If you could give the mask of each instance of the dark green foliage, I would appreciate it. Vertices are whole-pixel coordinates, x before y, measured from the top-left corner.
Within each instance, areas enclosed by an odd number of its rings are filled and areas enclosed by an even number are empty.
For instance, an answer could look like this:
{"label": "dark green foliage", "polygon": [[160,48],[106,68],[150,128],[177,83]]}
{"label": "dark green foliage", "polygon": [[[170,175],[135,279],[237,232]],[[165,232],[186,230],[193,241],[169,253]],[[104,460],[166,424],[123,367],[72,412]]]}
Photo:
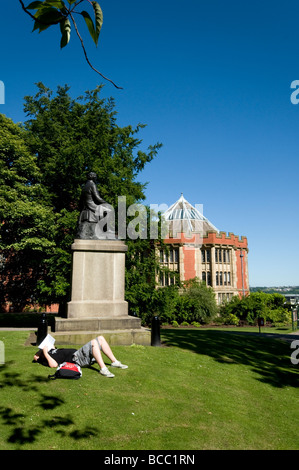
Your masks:
{"label": "dark green foliage", "polygon": [[172,286],[160,288],[155,291],[153,299],[155,307],[154,313],[158,314],[162,323],[172,324],[174,321],[181,325],[184,321],[191,325],[194,321],[202,324],[211,322],[216,316],[218,312],[214,291],[203,283],[195,279],[186,282],[181,287],[179,284]]}
{"label": "dark green foliage", "polygon": [[101,196],[114,206],[117,202],[117,196],[126,195],[128,204],[144,199],[144,186],[135,180],[137,175],[155,155],[160,145],[150,147],[148,152],[136,151],[142,141],[135,136],[144,126],[140,124],[134,129],[130,126],[121,128],[117,125],[115,107],[113,98],[107,100],[100,98],[101,86],[74,101],[68,94],[69,87],[58,87],[56,96],[42,84],[38,83],[38,93],[33,97],[25,97],[25,110],[29,118],[25,125],[28,137],[28,143],[32,152],[37,155],[38,165],[42,174],[42,180],[49,190],[55,210],[59,212],[62,208],[69,210],[77,210],[81,191],[81,187],[85,180],[87,171],[95,171],[98,176],[98,182]]}
{"label": "dark green foliage", "polygon": [[186,282],[184,291],[182,295],[182,301],[185,305],[190,313],[189,314],[188,318],[184,318],[185,321],[191,322],[195,321],[203,323],[209,323],[217,316],[218,310],[215,298],[215,294],[212,288],[206,286],[205,282],[199,282],[196,278]]}
{"label": "dark green foliage", "polygon": [[271,294],[262,292],[252,292],[248,296],[240,298],[236,296],[231,299],[231,301],[223,303],[220,307],[220,314],[223,319],[235,318],[252,325],[257,323],[258,316],[264,318],[265,322],[270,322],[274,324],[283,323],[290,323],[291,321],[290,313],[286,307],[285,303],[285,299],[283,295],[275,293]]}
{"label": "dark green foliage", "polygon": [[29,150],[25,140],[25,132],[5,116],[0,115],[0,241],[1,256],[4,262],[1,267],[2,288],[0,292],[0,302],[4,303],[7,299],[12,300],[17,310],[22,309],[28,301],[35,302],[36,286],[44,270],[44,263],[50,256],[55,246],[55,217],[46,188],[42,187],[40,180],[40,172],[36,159]]}

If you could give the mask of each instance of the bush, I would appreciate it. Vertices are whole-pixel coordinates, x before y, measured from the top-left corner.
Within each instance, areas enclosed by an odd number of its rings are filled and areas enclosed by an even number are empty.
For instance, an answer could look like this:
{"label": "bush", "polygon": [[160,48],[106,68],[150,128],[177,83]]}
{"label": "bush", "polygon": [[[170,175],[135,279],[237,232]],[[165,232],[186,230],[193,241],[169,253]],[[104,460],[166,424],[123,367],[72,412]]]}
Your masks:
{"label": "bush", "polygon": [[215,294],[212,288],[206,286],[204,282],[199,282],[196,278],[185,282],[184,290],[181,296],[180,303],[181,310],[178,316],[180,316],[182,321],[188,321],[190,324],[194,321],[202,323],[208,323],[214,319],[219,311],[216,303]]}
{"label": "bush", "polygon": [[291,312],[284,308],[281,307],[276,309],[271,310],[267,313],[266,320],[266,321],[270,322],[275,326],[288,324],[292,323]]}
{"label": "bush", "polygon": [[177,320],[176,316],[177,308],[179,301],[179,292],[177,286],[170,286],[166,287],[160,288],[155,291],[155,300],[154,300],[160,319],[163,323],[171,324],[175,320]]}
{"label": "bush", "polygon": [[239,319],[236,315],[232,314],[229,314],[223,317],[223,324],[228,325],[235,325],[235,326],[239,325]]}
{"label": "bush", "polygon": [[[204,283],[199,282],[195,279],[185,283],[182,293],[179,289],[179,286],[171,286],[155,289],[151,295],[151,302],[148,301],[148,314],[141,317],[144,324],[149,324],[153,313],[150,313],[153,308],[155,309],[155,314],[159,315],[160,320],[162,324],[171,324],[175,321],[179,324],[184,324],[189,325],[193,322],[202,323],[207,323],[213,320],[218,313],[218,309],[215,298],[215,294],[212,288],[207,287]],[[135,311],[138,317],[142,312],[135,305]]]}
{"label": "bush", "polygon": [[280,294],[270,294],[262,292],[254,292],[247,296],[240,299],[237,295],[228,302],[223,303],[220,307],[220,315],[221,321],[230,321],[237,322],[236,318],[251,325],[255,325],[257,322],[258,316],[273,324],[280,323],[289,324],[291,320],[290,312],[283,307],[284,303],[284,296]]}

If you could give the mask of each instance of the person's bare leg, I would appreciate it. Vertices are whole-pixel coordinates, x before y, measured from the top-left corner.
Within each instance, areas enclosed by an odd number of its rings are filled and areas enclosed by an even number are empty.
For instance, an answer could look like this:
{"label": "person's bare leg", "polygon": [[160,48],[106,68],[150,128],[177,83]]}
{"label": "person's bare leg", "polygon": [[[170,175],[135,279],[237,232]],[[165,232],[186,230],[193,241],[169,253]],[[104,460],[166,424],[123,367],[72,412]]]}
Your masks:
{"label": "person's bare leg", "polygon": [[[109,345],[106,340],[103,336],[98,336],[97,338],[92,340],[91,342],[92,346],[92,352],[95,359],[97,361],[101,368],[105,366],[104,362],[102,358],[101,351],[112,361],[110,362],[114,362],[117,360],[116,359]],[[101,347],[101,349],[100,350],[99,343]]]}
{"label": "person's bare leg", "polygon": [[[112,361],[110,362],[115,362],[116,360],[116,359],[109,345],[106,340],[103,336],[98,336],[97,339],[99,342],[100,343],[103,354],[104,354]],[[97,344],[97,341],[96,340],[92,340],[95,341]]]}
{"label": "person's bare leg", "polygon": [[100,348],[96,340],[95,339],[91,341],[92,347],[92,353],[94,358],[100,367],[101,369],[105,367],[105,364],[102,357]]}
{"label": "person's bare leg", "polygon": [[[93,355],[95,359],[99,365],[101,369],[101,373],[102,373],[102,369],[107,369],[104,362],[102,358],[101,352],[103,352],[111,361],[111,366],[123,369],[127,369],[128,367],[129,366],[123,364],[115,358],[115,357],[109,345],[106,340],[103,336],[98,336],[97,338],[91,341]],[[110,376],[114,376],[114,375],[109,372]],[[100,348],[99,346],[100,343]]]}
{"label": "person's bare leg", "polygon": [[106,377],[114,377],[114,374],[111,373],[106,366],[103,360],[102,356],[101,351],[112,361],[116,360],[107,342],[104,337],[100,336],[95,339],[91,341],[92,349],[93,356],[100,367],[100,374],[105,376]]}

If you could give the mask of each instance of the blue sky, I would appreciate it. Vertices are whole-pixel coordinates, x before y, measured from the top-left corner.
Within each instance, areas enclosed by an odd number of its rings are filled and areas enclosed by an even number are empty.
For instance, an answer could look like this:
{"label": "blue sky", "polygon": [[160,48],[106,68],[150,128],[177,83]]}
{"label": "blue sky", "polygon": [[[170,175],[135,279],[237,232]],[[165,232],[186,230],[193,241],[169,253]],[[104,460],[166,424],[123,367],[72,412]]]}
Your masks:
{"label": "blue sky", "polygon": [[[188,0],[153,0],[149,2],[114,0],[98,0],[104,12],[104,23],[97,49],[88,37],[85,24],[81,26],[89,57],[94,66],[125,89],[119,91],[107,82],[102,95],[115,97],[119,125],[144,123],[148,126],[139,133],[143,149],[159,141],[164,145],[155,160],[139,175],[139,181],[147,182],[146,203],[171,205],[183,194],[191,204],[203,204],[203,214],[220,230],[248,237],[250,286],[299,285],[299,251],[297,245],[299,229],[298,205],[299,199],[299,105],[291,104],[291,82],[299,79],[299,53],[298,2],[294,0],[284,1]],[[0,111],[15,121],[24,121],[23,96],[36,93],[35,83],[40,81],[55,91],[58,85],[68,84],[74,98],[104,82],[86,64],[79,42],[73,31],[69,45],[61,51],[58,26],[42,33],[32,32],[32,20],[22,11],[18,0],[12,0],[3,6],[0,22],[1,52],[0,80],[5,83],[5,104],[0,104]]]}

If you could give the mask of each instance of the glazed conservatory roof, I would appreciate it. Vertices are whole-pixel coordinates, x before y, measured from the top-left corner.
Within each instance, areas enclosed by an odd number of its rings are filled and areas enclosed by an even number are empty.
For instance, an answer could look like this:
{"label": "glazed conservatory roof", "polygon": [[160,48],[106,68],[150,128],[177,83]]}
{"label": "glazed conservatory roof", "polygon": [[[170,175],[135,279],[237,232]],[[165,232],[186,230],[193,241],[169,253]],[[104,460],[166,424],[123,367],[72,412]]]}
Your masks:
{"label": "glazed conservatory roof", "polygon": [[198,208],[193,206],[184,198],[182,193],[181,196],[178,201],[177,201],[165,211],[163,215],[165,220],[169,222],[174,222],[176,226],[181,222],[186,232],[186,230],[194,232],[195,231],[206,233],[208,231],[215,231],[219,232],[219,230],[200,212]]}

